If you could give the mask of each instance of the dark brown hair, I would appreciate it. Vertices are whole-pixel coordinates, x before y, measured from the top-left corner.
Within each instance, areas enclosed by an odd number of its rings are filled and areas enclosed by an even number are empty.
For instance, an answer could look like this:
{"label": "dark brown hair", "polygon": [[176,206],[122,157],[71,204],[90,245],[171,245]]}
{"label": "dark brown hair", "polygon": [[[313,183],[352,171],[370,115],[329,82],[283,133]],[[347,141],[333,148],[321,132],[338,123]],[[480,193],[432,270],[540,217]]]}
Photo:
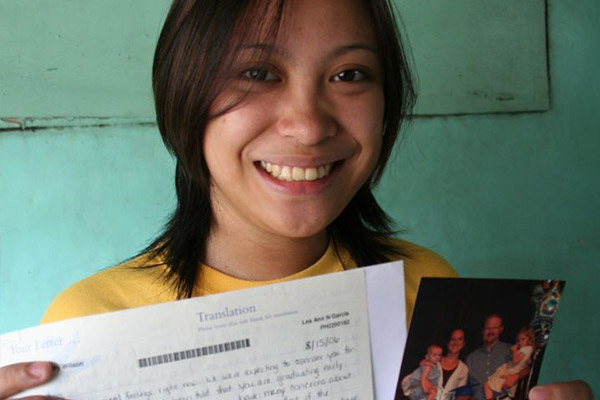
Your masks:
{"label": "dark brown hair", "polygon": [[[158,127],[165,145],[177,160],[175,178],[177,206],[163,232],[146,250],[152,257],[161,256],[168,267],[168,280],[174,283],[180,297],[191,297],[198,274],[198,263],[203,261],[212,220],[210,189],[210,175],[203,156],[203,133],[209,120],[226,112],[244,99],[232,99],[228,105],[216,111],[211,108],[228,83],[235,55],[242,38],[246,39],[255,35],[274,40],[282,18],[285,0],[174,0],[167,16],[156,47],[153,68],[153,86]],[[362,266],[386,261],[401,254],[384,239],[392,234],[391,221],[378,204],[372,192],[372,187],[380,179],[403,120],[409,113],[414,103],[415,95],[406,59],[391,6],[387,0],[365,0],[371,12],[384,72],[384,95],[385,105],[382,152],[373,174],[328,229],[329,235],[338,252],[343,248],[358,266]]]}

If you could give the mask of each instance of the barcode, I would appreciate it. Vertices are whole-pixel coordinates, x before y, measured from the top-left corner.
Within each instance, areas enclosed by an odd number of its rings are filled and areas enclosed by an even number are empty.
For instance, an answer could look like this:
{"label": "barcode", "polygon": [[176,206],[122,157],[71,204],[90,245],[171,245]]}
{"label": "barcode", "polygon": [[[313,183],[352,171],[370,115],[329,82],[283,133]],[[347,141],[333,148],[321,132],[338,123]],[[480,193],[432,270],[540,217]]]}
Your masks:
{"label": "barcode", "polygon": [[242,349],[250,347],[250,339],[243,339],[240,340],[207,346],[203,347],[150,357],[138,359],[139,368],[143,368],[162,364],[174,362],[211,355],[230,351]]}

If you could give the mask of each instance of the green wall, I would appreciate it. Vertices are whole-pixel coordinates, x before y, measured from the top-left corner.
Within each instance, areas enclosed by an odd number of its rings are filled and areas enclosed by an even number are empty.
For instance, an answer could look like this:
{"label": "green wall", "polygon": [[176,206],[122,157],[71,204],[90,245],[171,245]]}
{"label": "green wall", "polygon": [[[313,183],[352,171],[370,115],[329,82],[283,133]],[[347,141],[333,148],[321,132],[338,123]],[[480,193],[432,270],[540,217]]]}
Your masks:
{"label": "green wall", "polygon": [[[445,256],[463,276],[540,278],[553,277],[568,280],[566,290],[540,380],[585,378],[599,394],[600,320],[600,279],[597,266],[600,259],[600,86],[596,72],[600,70],[600,33],[596,22],[600,20],[600,4],[595,0],[552,0],[549,9],[549,46],[552,105],[549,112],[534,113],[418,118],[413,122],[378,191],[381,202],[407,232],[405,238],[430,247]],[[114,125],[25,130],[0,130],[0,333],[36,324],[53,296],[72,283],[100,269],[127,258],[145,246],[160,228],[174,203],[172,179],[173,163],[164,150],[154,126],[125,119]],[[19,53],[19,47],[4,43],[0,56],[5,59]],[[4,81],[0,70],[0,93]]]}

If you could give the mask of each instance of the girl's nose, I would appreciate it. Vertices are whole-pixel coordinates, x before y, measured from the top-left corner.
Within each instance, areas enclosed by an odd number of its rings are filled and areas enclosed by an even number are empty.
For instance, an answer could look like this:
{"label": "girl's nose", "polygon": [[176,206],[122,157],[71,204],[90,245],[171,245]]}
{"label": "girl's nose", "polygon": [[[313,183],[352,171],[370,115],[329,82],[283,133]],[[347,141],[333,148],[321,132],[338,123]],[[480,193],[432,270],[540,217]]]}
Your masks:
{"label": "girl's nose", "polygon": [[277,129],[280,135],[294,140],[301,144],[309,146],[318,144],[327,138],[336,135],[336,127],[335,120],[331,112],[326,98],[320,91],[318,87],[312,87],[309,85],[304,85],[294,88],[289,88],[286,94],[280,100],[280,114],[277,123]]}

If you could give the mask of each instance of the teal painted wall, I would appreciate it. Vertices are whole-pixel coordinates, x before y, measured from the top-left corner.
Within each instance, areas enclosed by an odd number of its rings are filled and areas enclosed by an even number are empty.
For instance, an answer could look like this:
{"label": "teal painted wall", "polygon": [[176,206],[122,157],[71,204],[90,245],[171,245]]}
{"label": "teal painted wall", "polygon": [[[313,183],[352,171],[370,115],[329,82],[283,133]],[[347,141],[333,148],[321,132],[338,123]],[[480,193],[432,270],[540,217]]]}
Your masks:
{"label": "teal painted wall", "polygon": [[[600,86],[597,75],[600,70],[600,33],[596,22],[600,20],[600,4],[595,0],[552,1],[549,8],[549,45],[552,100],[550,111],[541,113],[416,118],[381,185],[379,198],[411,240],[429,246],[445,256],[463,276],[494,277],[556,277],[569,281],[540,380],[584,378],[600,393],[599,342],[597,338],[600,327],[600,275],[597,271],[600,258],[600,126]],[[0,132],[0,333],[36,324],[53,296],[65,287],[103,267],[115,264],[142,249],[160,228],[175,201],[172,186],[173,162],[163,149],[155,127],[123,121],[111,126]],[[2,47],[2,59],[17,53],[18,48]]]}
{"label": "teal painted wall", "polygon": [[[49,124],[42,118],[63,117],[131,117],[153,120],[153,107],[150,84],[153,49],[171,0],[153,0],[140,7],[140,0],[75,1],[71,0],[0,0],[0,49],[5,57],[0,57],[0,68],[3,80],[0,89],[0,117],[35,117],[36,126]],[[436,115],[514,111],[539,111],[548,109],[548,83],[546,66],[546,35],[545,0],[452,0],[393,0],[399,11],[411,40],[414,58],[421,80],[416,112],[421,115]]]}

